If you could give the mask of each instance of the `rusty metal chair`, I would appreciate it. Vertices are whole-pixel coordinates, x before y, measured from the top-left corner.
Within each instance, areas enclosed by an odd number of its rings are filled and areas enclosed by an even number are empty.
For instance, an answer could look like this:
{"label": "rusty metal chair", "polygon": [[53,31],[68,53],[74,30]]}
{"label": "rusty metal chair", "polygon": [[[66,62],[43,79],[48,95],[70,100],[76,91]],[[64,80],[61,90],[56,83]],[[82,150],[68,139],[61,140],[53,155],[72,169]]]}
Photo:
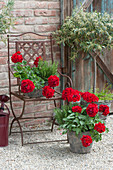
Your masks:
{"label": "rusty metal chair", "polygon": [[[26,102],[37,101],[48,101],[46,100],[53,101],[54,103],[55,108],[56,106],[56,100],[61,100],[61,93],[55,91],[58,96],[56,98],[55,96],[49,99],[45,98],[46,97],[34,98],[30,98],[26,96],[22,93],[20,91],[20,85],[18,77],[17,79],[17,83],[18,84],[14,85],[18,87],[18,90],[14,91],[13,88],[12,81],[13,71],[11,65],[12,65],[10,61],[11,55],[11,51],[13,47],[14,52],[21,51],[23,57],[27,62],[27,64],[30,64],[30,62],[35,60],[37,56],[41,55],[43,58],[45,60],[49,58],[48,55],[51,57],[52,62],[54,61],[53,58],[53,42],[52,35],[42,35],[31,32],[27,32],[22,34],[16,35],[8,35],[8,62],[9,80],[9,86],[10,104],[11,110],[14,117],[11,123],[10,128],[10,134],[13,133],[19,133],[17,132],[12,132],[12,128],[15,121],[18,123],[20,130],[21,136],[21,140],[22,146],[25,144],[31,144],[29,143],[24,143],[23,138],[23,132],[21,124],[20,125],[21,120],[25,119],[32,119],[51,118],[52,120],[52,125],[50,130],[53,131],[53,127],[55,123],[55,120],[53,114],[52,116],[28,117],[23,117],[25,109],[26,103]],[[23,101],[23,107],[22,111],[19,116],[17,116],[14,110],[13,105],[13,101],[12,97],[14,96]],[[71,87],[72,85],[72,81],[69,76],[62,74],[58,69],[58,73],[62,76],[66,78],[66,84]],[[31,35],[38,38],[31,40],[25,40],[24,37],[28,37],[26,38],[29,39],[30,34]],[[53,141],[42,141],[36,142],[34,143],[53,142],[57,142],[62,140],[55,140]],[[48,48],[50,50],[47,52]]]}

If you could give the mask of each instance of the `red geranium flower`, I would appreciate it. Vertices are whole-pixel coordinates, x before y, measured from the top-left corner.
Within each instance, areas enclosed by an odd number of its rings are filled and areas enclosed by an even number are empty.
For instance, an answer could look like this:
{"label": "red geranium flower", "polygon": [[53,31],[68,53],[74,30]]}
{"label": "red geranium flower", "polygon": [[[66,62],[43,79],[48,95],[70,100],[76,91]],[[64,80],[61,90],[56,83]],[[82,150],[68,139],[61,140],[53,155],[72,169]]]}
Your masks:
{"label": "red geranium flower", "polygon": [[41,56],[39,56],[39,58],[38,56],[34,62],[34,64],[37,68],[38,67],[39,59],[42,60],[43,60]]}
{"label": "red geranium flower", "polygon": [[21,91],[24,93],[28,93],[33,91],[35,87],[32,81],[28,79],[24,80],[22,80],[21,87]]}
{"label": "red geranium flower", "polygon": [[15,53],[14,53],[11,58],[11,59],[13,63],[22,62],[23,60],[23,58],[20,51],[19,51]]}
{"label": "red geranium flower", "polygon": [[49,86],[45,86],[43,89],[42,95],[46,97],[47,98],[52,98],[54,94],[54,91],[56,91]]}
{"label": "red geranium flower", "polygon": [[109,107],[106,105],[101,104],[99,107],[99,112],[103,112],[102,115],[107,116],[110,112],[109,111]]}
{"label": "red geranium flower", "polygon": [[99,99],[96,95],[89,92],[82,92],[81,95],[82,98],[86,101],[90,103],[94,102],[98,102]]}
{"label": "red geranium flower", "polygon": [[100,133],[104,132],[105,130],[105,126],[103,122],[103,125],[100,121],[97,125],[96,123],[94,129]]}
{"label": "red geranium flower", "polygon": [[51,87],[55,87],[59,85],[59,78],[55,75],[53,76],[52,74],[48,79],[48,85]]}
{"label": "red geranium flower", "polygon": [[82,143],[83,146],[86,147],[90,146],[90,145],[92,142],[92,138],[88,135],[83,135],[81,139]]}
{"label": "red geranium flower", "polygon": [[98,112],[98,105],[93,103],[94,104],[89,104],[87,108],[86,109],[87,114],[91,117],[95,117],[95,116]]}
{"label": "red geranium flower", "polygon": [[76,112],[81,113],[82,109],[80,106],[73,106],[72,108],[72,112]]}
{"label": "red geranium flower", "polygon": [[62,99],[64,100],[68,100],[68,102],[73,102],[71,101],[75,102],[80,100],[80,98],[79,91],[77,90],[75,90],[71,88],[65,88],[67,89],[63,90],[62,95]]}

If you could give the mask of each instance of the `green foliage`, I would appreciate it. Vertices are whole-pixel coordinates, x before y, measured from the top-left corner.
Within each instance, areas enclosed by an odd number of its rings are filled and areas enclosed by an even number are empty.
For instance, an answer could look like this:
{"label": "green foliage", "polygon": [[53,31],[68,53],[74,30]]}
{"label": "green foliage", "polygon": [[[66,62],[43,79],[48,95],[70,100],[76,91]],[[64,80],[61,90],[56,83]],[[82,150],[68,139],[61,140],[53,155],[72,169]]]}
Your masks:
{"label": "green foliage", "polygon": [[[103,89],[101,91],[97,88],[95,93],[94,94],[98,97],[100,101],[108,101],[106,100],[110,101],[108,100],[113,100],[113,95],[110,90],[111,86],[112,85],[106,85],[108,86],[105,85]],[[93,93],[92,90],[92,88],[89,92]]]}
{"label": "green foliage", "polygon": [[56,32],[54,35],[55,38],[58,44],[64,43],[63,44],[65,47],[65,44],[71,48],[72,52],[71,60],[72,59],[74,59],[80,51],[89,52],[87,51],[95,50],[102,51],[102,49],[106,48],[111,49],[113,46],[113,18],[110,18],[110,15],[106,13],[103,14],[95,12],[83,12],[83,9],[79,10],[79,13],[76,8],[71,17],[67,17],[65,21],[60,30],[56,31]]}
{"label": "green foliage", "polygon": [[[61,109],[59,108],[55,109],[55,117],[59,124],[60,128],[63,128],[64,129],[63,134],[67,133],[68,129],[70,131],[74,131],[76,135],[81,134],[83,132],[90,131],[92,139],[93,140],[95,140],[97,142],[102,139],[102,134],[101,134],[95,130],[94,129],[95,124],[101,122],[101,123],[105,123],[104,121],[100,119],[98,114],[94,117],[89,117],[89,116],[86,112],[86,106],[81,105],[82,109],[82,112],[81,113],[75,112],[77,113],[73,112],[72,111],[72,107],[78,105],[75,103],[71,103],[68,105],[63,105]],[[106,133],[108,132],[108,128],[106,128]]]}
{"label": "green foliage", "polygon": [[55,75],[57,72],[58,63],[55,63],[55,61],[52,65],[52,62],[49,62],[49,63],[46,61],[42,62],[44,61],[40,60],[38,66],[38,73],[37,74],[45,81],[49,80],[48,79],[51,75]]}
{"label": "green foliage", "polygon": [[9,0],[7,4],[2,8],[0,15],[0,35],[1,33],[0,37],[2,41],[3,39],[3,35],[1,34],[5,34],[9,31],[10,27],[10,26],[14,26],[15,19],[12,13],[11,12],[13,8],[14,4],[14,1],[13,0]]}
{"label": "green foliage", "polygon": [[16,63],[12,66],[15,72],[14,73],[14,77],[20,78],[22,80],[26,79],[30,79],[34,84],[35,85],[35,89],[39,89],[43,87],[44,87],[45,82],[47,81],[50,75],[55,75],[57,72],[57,68],[58,64],[52,63],[54,64],[50,63],[49,64],[45,61],[39,60],[39,62],[38,67],[29,67],[31,66],[27,65],[27,62],[23,60],[22,63],[18,62]]}

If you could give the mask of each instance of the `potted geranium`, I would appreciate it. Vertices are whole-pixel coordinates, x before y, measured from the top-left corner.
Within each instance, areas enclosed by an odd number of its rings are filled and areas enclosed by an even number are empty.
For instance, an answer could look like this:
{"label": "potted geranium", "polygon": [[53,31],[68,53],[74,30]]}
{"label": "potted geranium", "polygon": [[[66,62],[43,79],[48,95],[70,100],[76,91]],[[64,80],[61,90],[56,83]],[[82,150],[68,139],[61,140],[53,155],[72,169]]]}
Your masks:
{"label": "potted geranium", "polygon": [[[102,113],[103,111],[103,115],[106,116],[109,114],[109,110],[108,106],[104,105],[102,105],[98,106],[98,105],[94,103],[99,101],[98,97],[91,93],[87,92],[80,92],[71,88],[66,88],[62,93],[62,99],[68,101],[68,104],[64,105],[60,110],[60,108],[56,108],[55,111],[55,117],[61,129],[62,128],[64,129],[63,134],[67,133],[69,142],[70,144],[70,149],[72,152],[79,153],[86,153],[90,152],[91,146],[92,146],[92,142],[95,141],[97,142],[101,140],[102,139],[102,135],[104,132],[108,132],[108,129],[105,124],[104,120],[100,119],[98,114],[100,110]],[[76,103],[79,101],[80,101],[80,103]],[[80,99],[82,98],[83,100]],[[84,100],[85,102],[82,101]]]}
{"label": "potted geranium", "polygon": [[[42,57],[41,56],[37,57],[31,65],[27,64],[27,61],[24,60],[20,51],[18,51],[12,55],[11,59],[14,64],[12,67],[13,69],[13,73],[14,77],[18,78],[20,80],[21,92],[25,94],[30,97],[38,97],[42,96],[42,92],[44,97],[45,95],[47,98],[51,98],[54,94],[54,92],[55,90],[51,88],[59,85],[59,78],[56,76],[57,72],[57,66],[59,65],[54,62],[53,65],[51,62],[43,61]],[[43,93],[42,91],[43,89]]]}

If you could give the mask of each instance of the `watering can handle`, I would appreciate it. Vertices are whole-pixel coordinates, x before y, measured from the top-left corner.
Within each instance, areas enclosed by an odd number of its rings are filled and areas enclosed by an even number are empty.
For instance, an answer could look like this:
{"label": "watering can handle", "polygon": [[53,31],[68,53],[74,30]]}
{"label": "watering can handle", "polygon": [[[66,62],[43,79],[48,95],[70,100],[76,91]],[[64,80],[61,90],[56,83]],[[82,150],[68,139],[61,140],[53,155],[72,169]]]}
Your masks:
{"label": "watering can handle", "polygon": [[4,105],[7,109],[9,113],[10,116],[10,112],[8,107],[5,103]]}

